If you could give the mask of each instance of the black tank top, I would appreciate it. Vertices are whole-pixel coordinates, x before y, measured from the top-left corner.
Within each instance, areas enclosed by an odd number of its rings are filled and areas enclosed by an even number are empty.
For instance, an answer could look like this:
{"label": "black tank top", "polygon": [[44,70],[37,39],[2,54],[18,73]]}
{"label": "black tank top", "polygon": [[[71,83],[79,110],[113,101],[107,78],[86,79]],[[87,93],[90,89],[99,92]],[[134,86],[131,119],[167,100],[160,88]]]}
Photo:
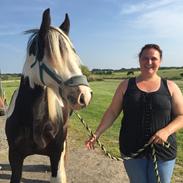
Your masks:
{"label": "black tank top", "polygon": [[[148,93],[140,90],[137,86],[135,77],[129,80],[127,89],[124,96],[123,103],[123,115],[122,122],[119,139],[120,145],[120,149],[121,153],[127,156],[141,148],[146,144],[154,133],[160,129],[164,127],[171,122],[173,118],[172,107],[172,101],[170,93],[167,84],[167,80],[161,79],[160,87],[157,91]],[[176,139],[175,134],[169,135],[168,142],[171,144],[170,149],[157,144],[155,146],[157,158],[163,160],[170,160],[176,158]],[[145,156],[149,157],[151,155],[151,151],[150,146],[136,158]]]}

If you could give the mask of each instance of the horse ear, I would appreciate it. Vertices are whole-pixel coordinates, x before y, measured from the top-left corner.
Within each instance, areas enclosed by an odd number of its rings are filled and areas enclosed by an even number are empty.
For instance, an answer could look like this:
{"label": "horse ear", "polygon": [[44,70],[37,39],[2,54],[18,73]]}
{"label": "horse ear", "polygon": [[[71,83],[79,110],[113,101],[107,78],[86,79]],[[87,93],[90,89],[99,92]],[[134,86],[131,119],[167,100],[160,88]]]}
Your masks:
{"label": "horse ear", "polygon": [[67,36],[69,34],[70,26],[70,22],[68,14],[66,12],[65,17],[65,19],[63,23],[60,25],[60,29],[62,29],[66,34]]}
{"label": "horse ear", "polygon": [[50,13],[50,9],[49,8],[47,9],[43,12],[42,21],[39,32],[39,37],[40,35],[43,39],[44,38],[48,31],[50,27],[51,22]]}

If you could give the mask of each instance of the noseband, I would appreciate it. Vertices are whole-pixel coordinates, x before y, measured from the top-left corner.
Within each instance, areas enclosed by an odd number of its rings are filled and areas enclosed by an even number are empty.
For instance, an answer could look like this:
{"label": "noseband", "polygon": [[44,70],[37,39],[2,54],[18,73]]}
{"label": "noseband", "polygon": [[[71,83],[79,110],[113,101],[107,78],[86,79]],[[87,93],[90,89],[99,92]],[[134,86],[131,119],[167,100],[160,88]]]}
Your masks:
{"label": "noseband", "polygon": [[[61,76],[57,74],[54,70],[50,69],[47,65],[43,63],[38,61],[39,66],[39,70],[41,82],[45,85],[45,83],[43,77],[43,72],[46,72],[53,80],[57,82],[57,83],[61,89],[65,86],[73,87],[74,86],[82,85],[89,86],[89,84],[85,75],[76,75],[72,77],[65,81],[63,80]],[[36,64],[37,60],[37,59],[36,60],[31,66],[32,69]]]}

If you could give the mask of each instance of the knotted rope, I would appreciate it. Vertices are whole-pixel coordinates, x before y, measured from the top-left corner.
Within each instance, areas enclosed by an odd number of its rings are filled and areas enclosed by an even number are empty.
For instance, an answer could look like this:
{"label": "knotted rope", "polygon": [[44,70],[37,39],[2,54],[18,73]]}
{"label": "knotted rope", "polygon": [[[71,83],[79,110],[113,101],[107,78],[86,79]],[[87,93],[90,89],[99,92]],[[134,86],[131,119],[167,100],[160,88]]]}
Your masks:
{"label": "knotted rope", "polygon": [[[105,155],[114,160],[120,161],[132,159],[136,157],[142,152],[149,146],[151,146],[152,152],[153,161],[155,174],[156,175],[157,183],[161,183],[160,176],[159,176],[157,160],[155,146],[154,148],[154,144],[150,143],[152,144],[148,143],[146,144],[135,153],[131,153],[130,156],[126,156],[121,158],[120,157],[116,157],[112,155],[108,152],[104,146],[100,141],[101,140],[96,139],[96,141],[100,148],[101,148]],[[88,125],[84,120],[78,113],[74,112],[75,114],[79,119],[82,123],[85,128],[86,128],[90,135],[94,137],[94,135],[91,129]],[[164,147],[169,148],[170,146],[170,144],[168,142],[164,142],[163,145]]]}

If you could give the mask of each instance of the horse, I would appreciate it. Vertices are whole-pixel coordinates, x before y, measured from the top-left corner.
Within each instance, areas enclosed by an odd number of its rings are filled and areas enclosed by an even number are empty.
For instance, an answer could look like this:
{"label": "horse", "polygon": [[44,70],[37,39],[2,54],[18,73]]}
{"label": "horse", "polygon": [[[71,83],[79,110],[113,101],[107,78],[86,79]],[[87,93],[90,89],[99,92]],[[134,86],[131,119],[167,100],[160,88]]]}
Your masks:
{"label": "horse", "polygon": [[131,70],[127,72],[127,76],[130,75],[134,75],[134,71]]}
{"label": "horse", "polygon": [[49,157],[51,170],[50,183],[66,183],[65,159],[66,149],[66,143],[68,120],[74,110],[79,110],[89,105],[92,97],[92,91],[88,83],[86,76],[82,74],[80,57],[76,52],[72,43],[69,37],[70,22],[68,14],[65,14],[65,18],[62,24],[58,27],[51,26],[50,8],[47,8],[42,15],[42,21],[39,29],[32,29],[24,32],[31,34],[27,44],[27,51],[19,86],[12,96],[7,113],[7,118],[5,128],[9,149],[9,161],[11,168],[11,178],[10,183],[20,183],[22,174],[23,162],[26,157],[35,154],[43,155]]}

